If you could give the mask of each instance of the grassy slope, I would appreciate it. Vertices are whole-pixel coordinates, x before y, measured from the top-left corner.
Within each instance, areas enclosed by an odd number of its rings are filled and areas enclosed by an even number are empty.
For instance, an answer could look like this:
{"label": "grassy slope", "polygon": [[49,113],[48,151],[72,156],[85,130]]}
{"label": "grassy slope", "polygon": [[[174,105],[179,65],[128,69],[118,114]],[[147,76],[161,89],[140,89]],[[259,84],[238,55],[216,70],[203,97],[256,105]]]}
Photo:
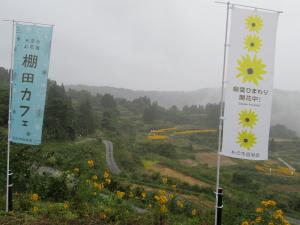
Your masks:
{"label": "grassy slope", "polygon": [[[211,186],[207,188],[194,187],[174,178],[169,179],[169,183],[175,183],[179,186],[177,192],[182,196],[193,201],[201,207],[208,207],[209,210],[213,210],[214,196],[213,191],[215,183],[215,177],[216,171],[215,167],[201,163],[201,158],[196,158],[197,154],[212,152],[216,152],[216,137],[212,135],[205,136],[200,134],[173,139],[169,142],[175,146],[174,153],[171,157],[167,157],[155,152],[140,152],[140,146],[143,144],[152,145],[151,141],[146,141],[145,136],[150,129],[155,126],[159,128],[176,126],[176,125],[159,121],[155,124],[148,125],[143,123],[140,115],[135,115],[121,108],[120,128],[124,129],[128,129],[135,132],[118,135],[112,134],[105,136],[113,142],[115,147],[115,157],[123,172],[119,177],[114,178],[123,184],[139,186],[152,191],[156,191],[160,189],[171,189],[157,180],[152,180],[153,172],[151,168],[143,166],[143,160],[153,161],[162,166],[203,181]],[[295,197],[295,193],[291,190],[296,190],[300,182],[299,177],[289,177],[282,175],[277,175],[271,176],[257,172],[254,167],[256,163],[252,162],[237,160],[232,160],[237,164],[222,167],[221,175],[221,183],[225,193],[224,202],[225,206],[229,206],[233,200],[236,205],[239,201],[244,209],[253,210],[259,201],[266,198],[273,198],[279,201],[281,207],[293,217],[300,217],[300,213],[288,207],[290,201]],[[99,141],[92,138],[86,138],[71,142],[49,142],[44,144],[39,153],[39,165],[52,167],[62,171],[72,171],[76,166],[85,170],[87,166],[86,161],[92,158],[95,162],[96,172],[103,171],[106,167],[104,145]],[[278,155],[291,163],[297,166],[299,162],[299,156],[297,153],[300,145],[299,142],[287,142],[283,143],[278,143],[276,152],[270,156],[278,163],[275,159]],[[6,217],[0,217],[0,225],[4,221],[17,225],[20,218],[20,224],[56,224],[53,219],[44,218],[39,222],[32,222],[31,215],[21,214],[16,214]],[[233,182],[233,174],[238,173],[247,178],[245,183]],[[195,161],[197,165],[192,167],[182,163],[181,159],[186,159]],[[192,126],[184,123],[181,127],[187,128]],[[61,219],[57,224],[63,224]],[[182,219],[177,218],[177,223]],[[290,190],[285,192],[281,190]],[[34,216],[33,220],[37,221]]]}

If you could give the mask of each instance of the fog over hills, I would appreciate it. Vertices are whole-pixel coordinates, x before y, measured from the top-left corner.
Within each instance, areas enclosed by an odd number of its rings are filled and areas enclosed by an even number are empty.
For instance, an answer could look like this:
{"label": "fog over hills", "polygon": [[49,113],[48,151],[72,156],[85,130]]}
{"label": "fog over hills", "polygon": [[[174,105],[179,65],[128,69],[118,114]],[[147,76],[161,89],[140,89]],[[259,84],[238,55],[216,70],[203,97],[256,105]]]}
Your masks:
{"label": "fog over hills", "polygon": [[[103,94],[108,93],[118,98],[124,98],[128,100],[132,100],[139,97],[147,96],[153,101],[157,101],[159,105],[166,107],[171,107],[173,104],[181,108],[185,105],[204,105],[208,103],[216,103],[220,101],[220,89],[216,88],[209,88],[192,91],[143,91],[120,88],[109,87],[105,86],[101,87],[81,85],[73,85],[65,87],[77,90],[85,90],[90,92],[95,95],[96,93]],[[272,122],[273,125],[278,124],[282,124],[293,130],[297,131],[298,135],[300,134],[300,92],[280,90],[275,90],[273,97]]]}

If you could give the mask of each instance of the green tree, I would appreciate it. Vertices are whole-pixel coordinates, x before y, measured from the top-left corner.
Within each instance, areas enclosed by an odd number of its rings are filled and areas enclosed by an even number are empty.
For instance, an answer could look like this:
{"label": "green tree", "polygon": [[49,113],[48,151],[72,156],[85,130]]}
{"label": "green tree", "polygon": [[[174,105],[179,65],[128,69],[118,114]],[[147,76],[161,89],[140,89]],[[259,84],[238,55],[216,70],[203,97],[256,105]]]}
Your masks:
{"label": "green tree", "polygon": [[109,109],[111,110],[116,109],[116,103],[113,96],[109,94],[105,94],[102,98],[102,105],[104,109]]}
{"label": "green tree", "polygon": [[45,109],[45,117],[44,121],[45,121],[44,131],[46,138],[53,139],[65,139],[63,138],[74,139],[75,137],[75,113],[72,104],[72,99],[66,95],[65,89],[63,85],[59,86],[56,82],[50,81],[48,83],[48,88],[46,104]]}
{"label": "green tree", "polygon": [[9,99],[9,91],[7,90],[1,90],[0,88],[0,126],[7,126],[8,118]]}
{"label": "green tree", "polygon": [[81,135],[85,135],[92,134],[95,130],[96,127],[95,122],[94,114],[89,99],[87,99],[80,102],[80,103],[78,111],[78,122],[79,132]]}
{"label": "green tree", "polygon": [[0,68],[0,126],[7,126],[8,116],[9,98],[9,71],[1,67]]}
{"label": "green tree", "polygon": [[112,117],[110,112],[109,111],[105,111],[102,113],[101,126],[102,128],[108,130],[114,130]]}
{"label": "green tree", "polygon": [[218,127],[219,122],[220,104],[214,104],[208,103],[205,107],[205,112],[207,115],[207,125],[211,127]]}
{"label": "green tree", "polygon": [[156,117],[156,112],[154,107],[152,105],[151,107],[145,108],[143,112],[143,121],[146,123],[153,123]]}

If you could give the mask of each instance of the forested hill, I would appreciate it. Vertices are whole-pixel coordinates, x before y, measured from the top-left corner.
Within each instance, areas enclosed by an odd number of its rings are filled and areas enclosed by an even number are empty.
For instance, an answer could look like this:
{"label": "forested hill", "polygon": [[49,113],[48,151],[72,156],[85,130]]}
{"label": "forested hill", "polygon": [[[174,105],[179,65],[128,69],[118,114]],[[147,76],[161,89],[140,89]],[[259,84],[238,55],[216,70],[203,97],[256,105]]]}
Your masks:
{"label": "forested hill", "polygon": [[[94,95],[99,94],[103,94],[108,93],[114,96],[114,97],[123,98],[130,100],[145,96],[149,97],[150,99],[167,108],[175,105],[180,108],[186,105],[205,105],[208,103],[217,103],[220,99],[220,89],[216,88],[209,88],[186,92],[176,91],[137,91],[128,89],[120,88],[109,87],[105,86],[101,87],[81,85],[74,86],[66,86],[74,90],[84,90],[88,91]],[[287,91],[283,90],[275,90],[273,99],[272,120],[272,124],[283,124],[292,129],[296,131],[300,135],[300,122],[299,118],[300,112],[300,92]]]}
{"label": "forested hill", "polygon": [[[146,96],[153,102],[157,102],[157,104],[166,108],[169,108],[174,105],[188,111],[189,109],[183,106],[187,106],[196,108],[200,106],[205,107],[208,103],[215,104],[219,101],[220,93],[220,89],[203,89],[195,91],[181,92],[137,91],[122,88],[104,87],[94,87],[81,85],[75,86],[58,87],[54,85],[48,85],[48,103],[46,107],[46,113],[54,111],[50,108],[52,107],[51,99],[55,99],[56,94],[62,92],[64,95],[57,98],[64,99],[60,108],[63,109],[71,105],[71,101],[67,97],[73,97],[73,103],[80,108],[80,104],[83,110],[85,102],[81,97],[87,94],[92,94],[92,96],[110,94],[116,98],[125,99],[128,101],[137,102],[140,101],[132,101]],[[273,101],[272,120],[272,125],[282,124],[291,129],[297,131],[298,135],[300,134],[300,121],[298,118],[300,114],[300,92],[294,92],[278,90],[275,90]],[[8,90],[9,78],[8,71],[0,67],[0,104],[4,106],[8,106]],[[6,115],[7,107],[0,107],[0,113]],[[207,113],[205,110],[201,110],[197,109],[201,113]],[[63,119],[64,122],[71,122]],[[72,107],[67,110],[73,110]],[[1,119],[6,120],[3,116]],[[94,103],[92,98],[91,103]],[[73,91],[67,91],[71,89]],[[46,125],[48,124],[46,120]]]}

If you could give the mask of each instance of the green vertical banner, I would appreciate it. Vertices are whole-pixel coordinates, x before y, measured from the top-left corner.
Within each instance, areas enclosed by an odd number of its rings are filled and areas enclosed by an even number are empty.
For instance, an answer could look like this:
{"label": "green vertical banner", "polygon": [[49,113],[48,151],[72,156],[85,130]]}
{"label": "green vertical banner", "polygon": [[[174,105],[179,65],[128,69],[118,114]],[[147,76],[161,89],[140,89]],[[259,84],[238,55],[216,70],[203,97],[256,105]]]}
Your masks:
{"label": "green vertical banner", "polygon": [[17,23],[16,25],[15,38],[15,43],[13,63],[12,91],[11,102],[11,109],[10,141],[23,144],[37,145],[41,143],[42,132],[44,112],[47,86],[48,74],[53,26],[46,26],[28,25]]}

